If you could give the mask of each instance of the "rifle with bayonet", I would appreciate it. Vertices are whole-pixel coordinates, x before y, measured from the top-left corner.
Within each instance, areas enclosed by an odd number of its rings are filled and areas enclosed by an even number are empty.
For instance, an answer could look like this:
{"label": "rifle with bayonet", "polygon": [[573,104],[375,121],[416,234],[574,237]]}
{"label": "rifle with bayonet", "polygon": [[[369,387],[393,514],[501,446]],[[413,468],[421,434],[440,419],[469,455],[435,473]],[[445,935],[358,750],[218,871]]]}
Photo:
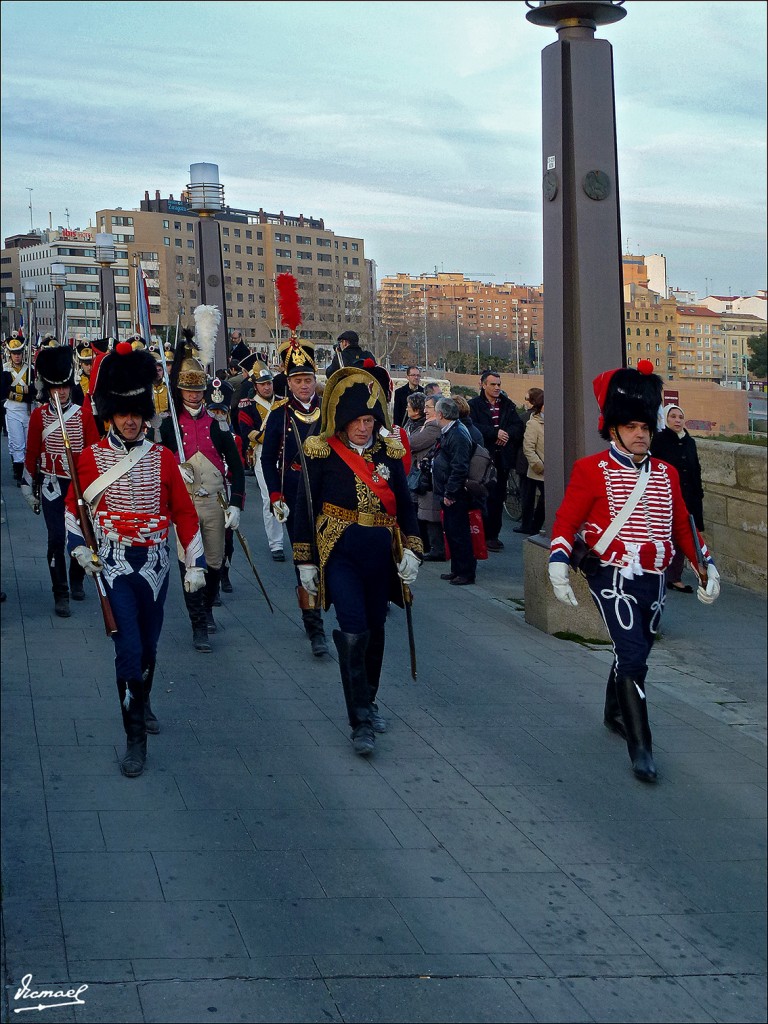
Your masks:
{"label": "rifle with bayonet", "polygon": [[[75,497],[75,501],[78,518],[85,545],[90,549],[94,564],[99,563],[98,548],[87,504],[84,499],[78,476],[76,463],[64,421],[59,395],[53,390],[51,400],[58,417],[60,427],[63,437],[70,478]],[[97,590],[107,635],[114,636],[118,630],[100,570],[91,574]]]}

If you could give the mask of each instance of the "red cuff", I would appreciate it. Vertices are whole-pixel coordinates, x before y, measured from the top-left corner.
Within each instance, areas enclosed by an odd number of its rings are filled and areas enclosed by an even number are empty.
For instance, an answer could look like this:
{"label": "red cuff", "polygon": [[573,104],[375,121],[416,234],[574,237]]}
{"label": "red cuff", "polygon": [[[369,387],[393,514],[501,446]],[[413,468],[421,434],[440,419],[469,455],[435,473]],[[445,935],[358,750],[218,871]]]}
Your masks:
{"label": "red cuff", "polygon": [[270,504],[274,504],[280,501],[284,500],[282,495],[278,492],[270,492]]}

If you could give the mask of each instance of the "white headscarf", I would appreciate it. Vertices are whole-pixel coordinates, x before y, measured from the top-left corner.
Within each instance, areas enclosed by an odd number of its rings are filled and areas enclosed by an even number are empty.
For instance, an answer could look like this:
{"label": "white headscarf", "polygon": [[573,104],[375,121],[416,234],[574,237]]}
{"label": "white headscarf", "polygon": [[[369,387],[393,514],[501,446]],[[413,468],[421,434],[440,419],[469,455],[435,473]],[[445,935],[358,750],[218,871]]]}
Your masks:
{"label": "white headscarf", "polygon": [[[685,416],[684,411],[680,405],[675,403],[669,403],[671,404],[664,405],[662,409],[663,421],[664,427],[668,427],[672,430],[667,421],[670,410],[677,409]],[[685,433],[685,426],[683,429],[683,433]]]}

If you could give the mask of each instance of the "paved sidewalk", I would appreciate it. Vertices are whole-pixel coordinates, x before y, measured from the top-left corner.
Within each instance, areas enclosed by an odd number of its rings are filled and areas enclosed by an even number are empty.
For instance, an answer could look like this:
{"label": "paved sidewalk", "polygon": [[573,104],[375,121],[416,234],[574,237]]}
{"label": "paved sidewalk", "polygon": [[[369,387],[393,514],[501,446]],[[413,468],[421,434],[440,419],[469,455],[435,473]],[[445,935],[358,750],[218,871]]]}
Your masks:
{"label": "paved sidewalk", "polygon": [[53,616],[42,517],[33,517],[13,484],[3,439],[2,610],[2,809],[4,1020],[19,1020],[16,1010],[71,1001],[73,996],[15,997],[28,974],[27,990],[82,990],[79,1005],[39,1010],[41,1021],[195,1022],[758,1021],[766,1020],[765,833],[766,811],[766,600],[727,584],[713,608],[673,594],[647,681],[660,783],[647,787],[633,779],[624,744],[600,724],[609,653],[550,638],[525,623],[522,610],[522,538],[504,526],[505,549],[480,566],[477,587],[453,588],[438,580],[442,565],[426,563],[415,587],[419,682],[409,680],[404,615],[391,611],[381,704],[393,724],[369,762],[354,755],[347,735],[336,660],[312,658],[296,609],[292,567],[269,560],[253,478],[243,525],[276,610],[271,616],[240,552],[235,552],[234,593],[223,597],[213,655],[195,653],[177,578],[172,577],[153,698],[163,731],[150,739],[147,771],[136,780],[121,778],[116,760],[124,745],[113,673],[113,653],[92,591],[67,621]]}

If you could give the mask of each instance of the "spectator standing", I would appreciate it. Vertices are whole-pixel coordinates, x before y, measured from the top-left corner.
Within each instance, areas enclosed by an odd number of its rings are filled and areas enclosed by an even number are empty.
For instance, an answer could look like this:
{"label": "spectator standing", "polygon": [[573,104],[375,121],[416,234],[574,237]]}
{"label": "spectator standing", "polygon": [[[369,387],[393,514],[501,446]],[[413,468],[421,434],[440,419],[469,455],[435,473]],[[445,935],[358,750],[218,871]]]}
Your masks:
{"label": "spectator standing", "polygon": [[532,408],[526,423],[522,449],[527,464],[526,479],[521,524],[517,532],[529,534],[538,534],[543,526],[545,517],[544,472],[544,392],[537,388],[530,388],[527,395],[527,401]]}
{"label": "spectator standing", "polygon": [[417,393],[423,393],[424,389],[421,385],[421,372],[417,366],[408,366],[406,372],[407,379],[405,384],[395,390],[394,394],[392,419],[394,424],[400,426],[407,425],[408,410],[407,405],[409,397]]}
{"label": "spectator standing", "polygon": [[[415,478],[419,475],[421,462],[426,459],[431,466],[432,451],[440,435],[440,428],[435,411],[435,398],[425,398],[420,392],[411,396],[408,401],[408,408],[422,406],[424,412],[420,425],[409,433],[412,459],[411,483],[415,484]],[[420,534],[426,543],[425,561],[446,561],[439,502],[435,498],[432,486],[424,494],[415,493]]]}
{"label": "spectator standing", "polygon": [[326,370],[326,379],[330,377],[336,370],[342,367],[362,367],[365,360],[370,359],[375,363],[375,358],[369,350],[361,348],[357,332],[349,330],[340,334],[337,339],[336,351],[332,360]]}
{"label": "spectator standing", "polygon": [[497,481],[487,500],[487,510],[484,520],[487,548],[491,551],[501,551],[504,545],[499,538],[510,470],[515,465],[518,450],[522,441],[524,427],[513,401],[502,392],[500,374],[486,369],[481,377],[481,393],[469,402],[473,422],[482,434],[485,446],[492,455],[497,473]]}
{"label": "spectator standing", "polygon": [[[679,474],[681,491],[686,505],[699,531],[704,531],[703,506],[703,489],[700,465],[695,441],[685,428],[685,413],[679,405],[669,404],[663,408],[664,429],[654,435],[651,447],[651,455],[675,467]],[[681,581],[685,558],[683,550],[676,550],[671,562],[666,571],[666,588],[672,592],[693,593],[693,588]]]}
{"label": "spectator standing", "polygon": [[469,521],[470,499],[465,486],[474,445],[466,429],[459,423],[459,409],[454,399],[442,397],[435,402],[435,412],[440,431],[433,461],[433,486],[435,498],[440,502],[446,539],[450,547],[451,561],[451,571],[440,576],[452,585],[461,586],[475,584],[477,560],[474,555]]}

